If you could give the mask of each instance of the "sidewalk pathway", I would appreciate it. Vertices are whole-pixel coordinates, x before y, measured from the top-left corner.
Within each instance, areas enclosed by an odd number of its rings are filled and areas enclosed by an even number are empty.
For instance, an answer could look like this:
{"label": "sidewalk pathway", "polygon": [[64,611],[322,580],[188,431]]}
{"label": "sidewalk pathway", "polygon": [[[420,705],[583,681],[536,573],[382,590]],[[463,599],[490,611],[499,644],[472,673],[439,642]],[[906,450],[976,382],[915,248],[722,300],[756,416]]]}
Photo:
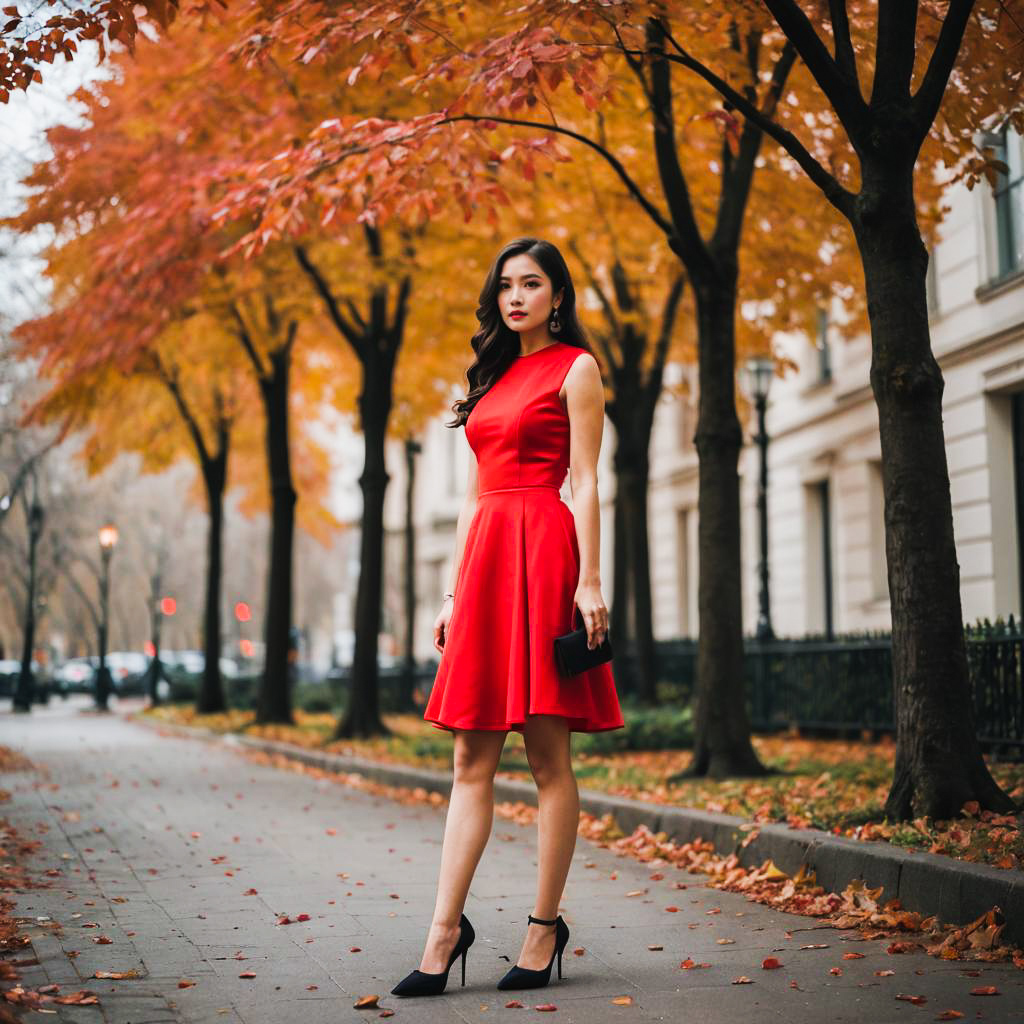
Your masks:
{"label": "sidewalk pathway", "polygon": [[[231,750],[195,740],[165,737],[119,717],[82,713],[83,703],[63,702],[17,717],[0,705],[0,742],[26,754],[47,776],[9,772],[0,782],[12,795],[0,814],[44,845],[30,861],[33,875],[60,867],[53,889],[14,893],[19,916],[58,921],[59,931],[37,922],[29,928],[41,966],[21,972],[27,988],[57,982],[65,992],[87,987],[99,995],[99,1007],[54,1007],[56,1020],[145,1024],[219,1022],[254,1024],[346,1024],[378,1018],[384,1008],[415,1024],[491,1021],[553,1002],[555,1021],[597,1024],[614,1021],[818,1022],[933,1020],[950,1008],[970,1020],[1024,1021],[1024,973],[1007,964],[945,963],[920,953],[888,955],[886,940],[858,941],[808,918],[787,915],[707,887],[701,877],[662,867],[665,879],[651,880],[654,869],[580,839],[561,908],[572,933],[563,964],[565,977],[540,990],[503,993],[493,987],[518,952],[533,895],[536,832],[497,818],[465,908],[478,934],[467,960],[467,987],[461,989],[456,965],[444,997],[402,1000],[387,993],[418,962],[433,903],[445,809],[395,803],[347,786],[258,764]],[[96,981],[92,972],[135,969],[139,979]],[[379,993],[379,1009],[354,1010],[357,997]],[[685,958],[712,964],[707,969],[680,970]],[[996,986],[999,996],[970,996],[977,986]],[[927,997],[923,1007],[896,999],[897,994]],[[780,970],[761,969],[769,955],[783,962]],[[278,918],[310,917],[284,926]],[[517,997],[524,1010],[504,1008]],[[114,941],[96,945],[97,933]]]}

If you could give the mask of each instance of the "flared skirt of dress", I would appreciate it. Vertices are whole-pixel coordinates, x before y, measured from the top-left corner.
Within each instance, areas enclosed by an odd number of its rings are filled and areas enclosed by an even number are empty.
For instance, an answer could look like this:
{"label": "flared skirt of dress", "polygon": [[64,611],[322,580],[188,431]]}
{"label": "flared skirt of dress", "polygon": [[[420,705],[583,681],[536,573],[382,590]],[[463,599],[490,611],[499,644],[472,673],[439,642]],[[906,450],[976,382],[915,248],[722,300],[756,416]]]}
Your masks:
{"label": "flared skirt of dress", "polygon": [[570,730],[592,732],[624,726],[610,661],[569,678],[560,673],[554,658],[553,638],[574,628],[574,596],[579,576],[579,554],[573,514],[553,487],[539,486],[481,492],[467,535],[455,601],[444,648],[423,718],[444,729],[521,730],[527,715],[560,715],[568,719]]}

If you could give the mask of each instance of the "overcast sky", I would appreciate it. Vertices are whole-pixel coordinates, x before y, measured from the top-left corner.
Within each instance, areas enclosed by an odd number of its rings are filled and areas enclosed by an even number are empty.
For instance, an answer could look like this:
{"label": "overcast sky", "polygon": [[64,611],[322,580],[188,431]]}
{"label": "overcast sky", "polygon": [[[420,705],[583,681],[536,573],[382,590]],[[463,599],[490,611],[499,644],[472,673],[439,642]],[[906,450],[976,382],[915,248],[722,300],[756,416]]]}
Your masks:
{"label": "overcast sky", "polygon": [[[25,193],[19,182],[47,152],[45,131],[54,124],[79,122],[81,115],[69,97],[80,86],[100,76],[95,46],[83,42],[74,61],[69,63],[62,59],[44,67],[42,83],[33,83],[26,92],[13,92],[7,104],[0,104],[0,217],[19,213]],[[41,233],[27,239],[0,228],[0,332],[25,318],[39,313],[45,305],[47,288],[41,276],[42,262],[35,256],[48,239]]]}

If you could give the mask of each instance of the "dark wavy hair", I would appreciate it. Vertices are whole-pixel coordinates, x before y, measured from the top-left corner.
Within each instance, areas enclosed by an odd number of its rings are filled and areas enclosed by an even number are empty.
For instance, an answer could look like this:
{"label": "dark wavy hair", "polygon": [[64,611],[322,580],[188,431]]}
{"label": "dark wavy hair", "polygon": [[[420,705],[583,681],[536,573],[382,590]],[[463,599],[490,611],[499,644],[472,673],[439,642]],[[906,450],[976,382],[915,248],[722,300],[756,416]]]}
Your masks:
{"label": "dark wavy hair", "polygon": [[534,260],[551,280],[553,296],[563,291],[557,314],[563,327],[555,339],[594,354],[577,316],[575,291],[566,262],[557,247],[548,241],[531,237],[521,237],[510,242],[501,249],[489,270],[480,294],[476,315],[480,325],[470,342],[476,358],[466,371],[469,387],[467,395],[451,405],[457,420],[444,425],[454,428],[464,425],[476,404],[496,382],[520,354],[519,335],[505,324],[498,306],[499,285],[505,262],[512,257],[525,254]]}

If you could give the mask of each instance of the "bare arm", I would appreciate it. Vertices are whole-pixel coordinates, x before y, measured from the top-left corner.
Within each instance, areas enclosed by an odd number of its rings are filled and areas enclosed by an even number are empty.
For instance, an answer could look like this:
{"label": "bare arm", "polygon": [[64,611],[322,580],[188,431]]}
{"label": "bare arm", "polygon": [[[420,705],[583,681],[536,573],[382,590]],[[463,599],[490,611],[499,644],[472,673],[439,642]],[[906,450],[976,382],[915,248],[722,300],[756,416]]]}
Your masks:
{"label": "bare arm", "polygon": [[[466,495],[459,513],[457,522],[455,550],[446,593],[457,593],[458,580],[470,524],[476,511],[478,492],[478,481],[477,460],[474,452],[470,449],[468,474]],[[452,598],[446,598],[442,603],[441,609],[434,623],[433,632],[435,650],[442,653],[454,605]]]}
{"label": "bare arm", "polygon": [[597,465],[604,425],[604,389],[599,367],[594,357],[578,357],[570,369],[563,384],[570,423],[570,483],[573,500],[573,508],[580,558],[580,573],[575,599],[588,630],[588,645],[597,647],[607,632],[608,614],[601,592],[600,563],[600,508],[597,483]]}

